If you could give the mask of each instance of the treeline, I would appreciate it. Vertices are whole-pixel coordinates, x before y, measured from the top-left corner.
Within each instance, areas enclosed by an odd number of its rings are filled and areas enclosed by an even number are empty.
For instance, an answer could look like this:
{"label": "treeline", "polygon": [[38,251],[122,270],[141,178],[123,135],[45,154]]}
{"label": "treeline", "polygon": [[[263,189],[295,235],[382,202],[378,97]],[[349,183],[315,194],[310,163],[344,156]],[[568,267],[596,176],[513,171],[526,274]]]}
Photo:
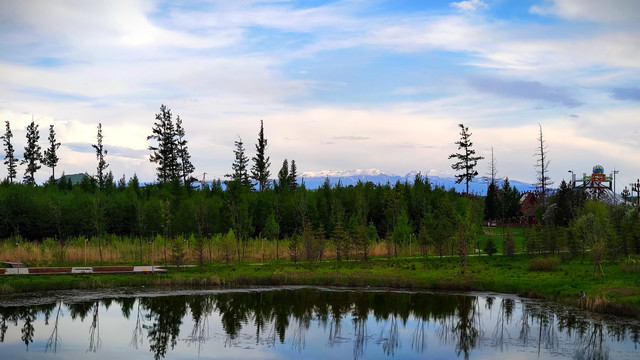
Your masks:
{"label": "treeline", "polygon": [[[320,259],[325,248],[333,247],[338,257],[367,256],[371,243],[378,241],[387,241],[390,255],[397,253],[397,247],[411,243],[427,252],[430,247],[441,254],[454,252],[454,235],[460,224],[477,234],[482,220],[482,199],[463,196],[431,185],[426,177],[417,175],[413,184],[405,183],[378,185],[362,182],[354,186],[330,186],[328,178],[323,186],[315,190],[307,190],[303,184],[293,188],[289,182],[275,182],[275,186],[259,192],[243,186],[240,181],[230,181],[224,186],[219,180],[198,189],[184,186],[177,182],[140,186],[135,176],[126,182],[122,179],[116,184],[107,180],[102,191],[93,177],[85,177],[77,186],[67,182],[49,183],[43,186],[3,183],[0,187],[0,238],[19,236],[28,240],[55,238],[61,241],[72,237],[113,235],[154,239],[158,234],[167,239],[193,235],[198,238],[205,238],[217,234],[227,234],[231,228],[240,250],[243,242],[251,238],[263,237],[267,240],[290,239],[299,248],[287,249],[309,259]],[[281,173],[283,180],[289,178],[287,174]]]}
{"label": "treeline", "polygon": [[[178,115],[174,121],[172,112],[167,106],[161,105],[159,113],[155,115],[156,121],[153,125],[151,134],[146,139],[151,142],[148,148],[151,152],[149,160],[157,165],[157,183],[164,183],[174,181],[181,182],[186,186],[190,186],[195,179],[190,175],[196,170],[192,163],[182,119]],[[30,186],[36,186],[35,174],[43,165],[51,168],[51,175],[46,183],[56,183],[55,169],[59,162],[58,150],[61,145],[57,140],[54,125],[49,125],[48,147],[43,151],[39,142],[40,138],[39,125],[32,119],[26,130],[26,143],[22,160],[19,159],[13,144],[13,135],[10,122],[5,120],[5,132],[1,137],[5,155],[4,161],[7,171],[7,175],[3,182],[13,184],[18,175],[18,164],[25,165],[23,183]],[[100,122],[97,127],[96,143],[90,146],[95,150],[97,163],[96,174],[92,177],[97,183],[100,190],[113,183],[113,175],[112,171],[106,172],[109,165],[106,159],[108,151],[103,144],[102,124]],[[65,180],[62,176],[60,180]]]}
{"label": "treeline", "polygon": [[628,256],[632,254],[640,254],[640,208],[624,203],[610,205],[594,200],[587,200],[583,192],[575,190],[563,180],[557,191],[550,197],[547,205],[539,206],[536,210],[536,217],[538,224],[531,229],[525,237],[525,243],[526,251],[531,254],[542,253],[559,253],[573,257],[582,256],[589,253],[595,261],[597,273],[602,273],[601,264],[604,260]]}
{"label": "treeline", "polygon": [[[583,191],[574,189],[563,180],[558,189],[546,199],[546,203],[539,203],[535,210],[534,224],[526,228],[524,234],[524,246],[522,250],[531,255],[550,254],[557,254],[564,258],[589,255],[594,261],[596,274],[604,275],[601,265],[603,261],[628,257],[634,254],[640,254],[640,208],[624,202],[615,205],[587,199]],[[503,199],[508,192],[504,189],[498,189],[490,183],[485,201],[485,219],[496,219],[507,222],[511,220],[503,216],[503,211],[512,205]]]}
{"label": "treeline", "polygon": [[[199,245],[201,260],[204,240],[221,234],[227,252],[235,251],[235,259],[242,259],[246,244],[250,238],[263,238],[269,241],[288,239],[286,252],[293,258],[322,259],[326,248],[331,247],[338,260],[355,256],[367,260],[372,243],[384,242],[388,256],[397,255],[399,246],[417,246],[423,255],[433,251],[440,256],[456,253],[462,257],[461,270],[466,270],[466,255],[474,251],[483,220],[497,220],[504,225],[520,221],[520,193],[505,180],[499,185],[495,180],[495,160],[492,153],[491,176],[486,198],[470,196],[432,186],[427,178],[418,174],[412,183],[383,184],[359,183],[355,186],[330,186],[329,179],[317,190],[309,190],[297,182],[296,162],[284,160],[275,180],[271,180],[270,159],[266,152],[268,145],[261,120],[254,156],[249,161],[241,137],[236,141],[231,171],[223,185],[220,180],[194,187],[193,169],[181,117],[174,119],[170,109],[162,105],[148,137],[151,162],[156,165],[157,182],[141,187],[136,176],[115,181],[105,159],[107,152],[102,143],[102,127],[99,123],[96,141],[97,176],[86,175],[79,184],[73,185],[69,179],[55,180],[55,168],[59,160],[56,153],[60,145],[56,140],[53,125],[49,129],[49,145],[42,154],[36,124],[32,121],[27,130],[27,143],[22,164],[26,164],[23,185],[15,182],[18,161],[11,142],[12,136],[9,122],[2,137],[8,176],[0,186],[0,238],[21,238],[29,240],[57,239],[63,247],[67,239],[77,237],[105,238],[106,234],[152,241],[158,237],[163,239],[165,262],[167,257],[166,243],[171,242],[173,255],[180,253],[178,238],[194,237]],[[626,205],[609,206],[596,202],[585,202],[585,196],[563,182],[555,193],[547,195],[546,187],[551,184],[545,169],[541,169],[541,197],[535,215],[538,224],[525,235],[525,251],[534,254],[554,253],[576,255],[592,253],[598,269],[605,258],[640,253],[640,216],[637,208]],[[456,143],[460,152],[449,156],[458,160],[451,167],[460,172],[456,182],[469,182],[478,174],[475,168],[480,157],[474,155],[468,129],[461,124],[461,140]],[[36,186],[34,176],[41,164],[52,168],[52,177],[42,186]],[[515,254],[514,241],[507,231],[502,248],[506,255]],[[544,158],[545,148],[540,129],[540,156]],[[486,252],[496,252],[493,243]]]}

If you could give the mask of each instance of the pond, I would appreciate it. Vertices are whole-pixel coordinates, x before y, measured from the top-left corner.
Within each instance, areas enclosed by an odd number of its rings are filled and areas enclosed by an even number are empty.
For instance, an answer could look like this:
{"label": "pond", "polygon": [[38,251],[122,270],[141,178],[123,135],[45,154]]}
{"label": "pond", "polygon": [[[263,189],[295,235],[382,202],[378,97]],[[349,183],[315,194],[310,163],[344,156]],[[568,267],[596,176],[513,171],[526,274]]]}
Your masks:
{"label": "pond", "polygon": [[0,297],[0,359],[190,359],[194,358],[209,359],[420,359],[424,358],[447,359],[465,358],[480,359],[636,359],[640,357],[640,324],[635,320],[594,314],[548,302],[492,293],[468,293],[460,294],[333,288],[279,287],[271,288],[199,291],[195,290],[169,290],[122,289],[105,292],[73,291],[28,296]]}

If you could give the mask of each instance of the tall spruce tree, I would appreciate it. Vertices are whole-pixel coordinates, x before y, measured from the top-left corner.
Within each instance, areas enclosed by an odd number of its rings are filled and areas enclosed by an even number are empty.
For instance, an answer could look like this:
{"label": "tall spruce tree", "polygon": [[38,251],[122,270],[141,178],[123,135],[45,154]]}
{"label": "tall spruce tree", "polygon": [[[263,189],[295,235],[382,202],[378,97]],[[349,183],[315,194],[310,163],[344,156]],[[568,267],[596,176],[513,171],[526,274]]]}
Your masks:
{"label": "tall spruce tree", "polygon": [[470,139],[471,134],[468,129],[469,128],[459,123],[461,139],[454,143],[458,145],[458,150],[462,150],[462,153],[455,153],[450,155],[449,159],[454,158],[459,160],[452,165],[452,169],[462,172],[459,174],[455,175],[456,179],[456,183],[460,183],[465,180],[467,195],[469,192],[469,183],[478,173],[475,169],[478,161],[485,158],[481,156],[474,156],[475,150],[472,148],[473,144]]}
{"label": "tall spruce tree", "polygon": [[235,146],[234,154],[235,156],[234,161],[232,164],[232,174],[224,175],[232,181],[238,181],[244,188],[250,189],[252,185],[248,172],[248,159],[245,154],[244,144],[243,143],[242,138],[238,136],[238,140],[234,142]]}
{"label": "tall spruce tree", "polygon": [[500,212],[499,209],[499,198],[496,185],[492,181],[488,186],[487,193],[485,198],[484,219],[488,221],[495,220],[498,218]]}
{"label": "tall spruce tree", "polygon": [[298,188],[297,177],[297,169],[296,165],[295,160],[292,160],[291,163],[289,173],[289,177],[288,179],[289,185],[292,190],[296,190]]}
{"label": "tall spruce tree", "polygon": [[148,150],[152,151],[149,161],[157,164],[157,179],[159,183],[169,182],[175,180],[179,180],[180,176],[179,166],[177,152],[178,145],[175,137],[176,133],[172,118],[171,110],[163,104],[160,107],[160,112],[155,115],[156,121],[152,129],[152,134],[147,136],[147,140],[155,140],[157,144],[148,146]]}
{"label": "tall spruce tree", "polygon": [[269,188],[269,178],[270,174],[269,170],[270,162],[269,163],[270,158],[264,154],[268,143],[264,136],[264,131],[263,122],[262,119],[257,143],[256,144],[256,155],[252,159],[254,163],[251,170],[251,178],[257,182],[258,186],[258,191],[261,192],[268,188]]}
{"label": "tall spruce tree", "polygon": [[509,222],[513,221],[517,216],[520,209],[520,194],[516,187],[510,185],[508,176],[504,181],[501,189],[499,193],[500,216],[504,221]]}
{"label": "tall spruce tree", "polygon": [[56,142],[56,134],[54,129],[54,125],[50,125],[48,138],[49,144],[49,148],[45,149],[43,158],[42,163],[46,166],[52,168],[51,182],[53,183],[55,180],[55,167],[59,161],[59,157],[57,155],[57,151],[61,144],[60,142]]}
{"label": "tall spruce tree", "polygon": [[13,135],[11,130],[9,121],[5,121],[6,128],[5,133],[1,138],[3,142],[5,154],[5,158],[4,164],[7,165],[7,177],[10,183],[14,183],[13,182],[17,175],[17,167],[18,159],[14,155],[14,148],[11,142]]}
{"label": "tall spruce tree", "polygon": [[96,152],[96,158],[98,161],[97,169],[97,173],[95,177],[97,181],[99,189],[102,190],[105,188],[106,178],[105,170],[109,165],[105,162],[105,157],[107,154],[107,150],[103,146],[103,142],[102,127],[100,122],[97,128],[97,144],[92,144],[92,146]]}
{"label": "tall spruce tree", "polygon": [[289,188],[289,168],[288,161],[286,158],[283,162],[282,166],[278,173],[278,189],[282,189]]}
{"label": "tall spruce tree", "polygon": [[185,137],[185,131],[182,125],[182,120],[179,115],[176,118],[176,125],[175,129],[177,140],[177,157],[179,164],[181,177],[184,185],[188,186],[192,183],[194,179],[191,175],[195,170],[195,168],[191,162],[191,156],[188,150],[187,141]]}
{"label": "tall spruce tree", "polygon": [[25,170],[23,179],[25,184],[33,186],[35,185],[35,174],[41,167],[40,163],[42,158],[41,147],[38,143],[40,137],[38,127],[32,118],[32,122],[28,125],[26,137],[27,139],[27,145],[24,149],[25,151],[21,164],[26,164],[27,166]]}

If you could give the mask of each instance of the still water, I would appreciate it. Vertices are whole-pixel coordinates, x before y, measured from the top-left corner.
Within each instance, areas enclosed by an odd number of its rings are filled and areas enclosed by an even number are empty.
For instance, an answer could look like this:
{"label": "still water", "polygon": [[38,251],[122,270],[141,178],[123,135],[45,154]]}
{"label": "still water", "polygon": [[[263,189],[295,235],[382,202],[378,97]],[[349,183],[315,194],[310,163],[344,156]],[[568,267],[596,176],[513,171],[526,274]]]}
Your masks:
{"label": "still water", "polygon": [[279,287],[269,288],[204,291],[160,291],[120,290],[105,292],[78,291],[15,297],[0,297],[0,359],[330,359],[525,359],[640,359],[640,324],[634,320],[592,314],[560,305],[502,294],[482,293],[451,294],[331,288]]}

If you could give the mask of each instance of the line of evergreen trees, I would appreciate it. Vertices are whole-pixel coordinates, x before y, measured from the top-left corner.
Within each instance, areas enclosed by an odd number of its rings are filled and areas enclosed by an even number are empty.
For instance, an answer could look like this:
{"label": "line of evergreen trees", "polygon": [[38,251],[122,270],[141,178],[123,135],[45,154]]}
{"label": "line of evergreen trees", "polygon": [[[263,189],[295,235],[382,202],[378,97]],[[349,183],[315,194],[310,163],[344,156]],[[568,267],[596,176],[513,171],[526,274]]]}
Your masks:
{"label": "line of evergreen trees", "polygon": [[[328,178],[318,190],[307,190],[303,184],[297,184],[297,163],[285,159],[275,181],[271,180],[270,159],[266,152],[268,145],[262,120],[251,166],[241,138],[236,139],[231,172],[223,184],[219,179],[199,187],[192,187],[194,167],[191,161],[182,120],[178,115],[174,121],[170,108],[162,105],[148,137],[151,162],[156,164],[157,183],[141,187],[136,174],[127,181],[124,176],[116,183],[105,159],[107,152],[102,143],[102,125],[98,124],[96,143],[97,175],[84,177],[78,185],[72,185],[70,181],[48,181],[42,186],[36,186],[34,176],[41,164],[51,168],[53,180],[58,160],[57,151],[61,143],[56,141],[54,127],[50,126],[48,146],[42,155],[37,124],[32,121],[27,130],[27,144],[22,162],[26,165],[23,184],[16,183],[18,158],[14,155],[9,121],[2,137],[8,174],[0,189],[0,238],[19,236],[31,240],[53,237],[62,242],[68,237],[114,235],[152,239],[160,233],[165,239],[193,235],[199,239],[232,232],[239,258],[242,247],[250,238],[263,237],[269,240],[290,239],[288,252],[296,258],[321,259],[325,248],[332,247],[339,259],[356,255],[366,260],[373,242],[385,242],[389,256],[395,255],[399,246],[414,244],[424,255],[431,250],[440,256],[457,252],[463,256],[471,251],[483,220],[500,220],[507,223],[517,220],[520,209],[520,193],[505,180],[499,189],[494,180],[489,183],[486,198],[462,195],[431,185],[428,179],[418,174],[413,182],[379,185],[361,182],[354,186],[331,186]],[[525,236],[526,251],[531,253],[568,252],[575,255],[591,251],[601,258],[640,252],[640,219],[637,208],[588,203],[563,182],[558,191],[535,214],[540,224]],[[464,170],[458,181],[468,181],[478,174],[474,169],[479,158],[472,155],[469,129],[460,124],[462,137],[458,144],[463,153],[451,155],[459,161],[454,165]]]}
{"label": "line of evergreen trees", "polygon": [[192,234],[200,238],[232,230],[239,245],[252,238],[261,236],[274,241],[285,238],[298,240],[298,250],[303,258],[320,258],[324,249],[333,247],[340,257],[367,256],[369,245],[376,241],[388,241],[390,255],[409,242],[426,253],[427,246],[442,255],[454,252],[454,234],[459,222],[467,222],[477,227],[482,218],[482,199],[463,197],[454,192],[431,186],[427,179],[418,175],[413,184],[405,183],[378,185],[363,183],[348,187],[330,186],[327,179],[322,187],[316,190],[308,190],[302,185],[295,187],[286,181],[278,182],[276,187],[259,192],[239,185],[238,181],[229,181],[225,189],[220,181],[214,181],[213,185],[195,189],[172,182],[141,187],[136,176],[117,186],[109,182],[101,191],[95,179],[88,177],[75,186],[68,182],[48,183],[43,186],[4,183],[0,188],[0,239],[18,235],[29,240],[41,240],[47,237],[62,239],[78,236],[102,236],[109,234],[153,239],[158,233],[169,238]]}

